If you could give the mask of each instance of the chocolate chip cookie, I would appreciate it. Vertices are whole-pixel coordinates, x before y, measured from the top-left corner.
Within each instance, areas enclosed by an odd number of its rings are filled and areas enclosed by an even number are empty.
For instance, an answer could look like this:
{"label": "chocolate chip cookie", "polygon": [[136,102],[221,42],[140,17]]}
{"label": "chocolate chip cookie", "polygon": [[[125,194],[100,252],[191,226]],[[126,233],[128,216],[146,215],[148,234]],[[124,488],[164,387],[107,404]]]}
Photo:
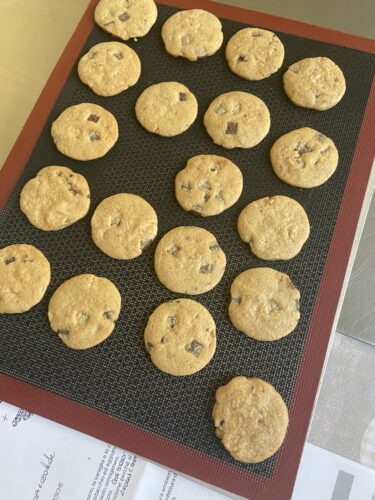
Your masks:
{"label": "chocolate chip cookie", "polygon": [[48,166],[40,170],[37,175],[26,183],[21,192],[20,199],[20,207],[22,211],[26,216],[31,224],[39,229],[46,231],[60,230],[74,223],[86,215],[90,206],[90,190],[86,179],[81,175],[74,172],[67,167],[55,166]]}
{"label": "chocolate chip cookie", "polygon": [[216,401],[214,405],[212,415],[216,429],[216,434],[221,440],[224,446],[234,459],[247,463],[256,463],[264,461],[278,451],[284,441],[289,421],[288,410],[282,398],[272,385],[259,378],[249,378],[242,376],[236,376],[225,385],[218,388],[216,392]]}
{"label": "chocolate chip cookie", "polygon": [[229,307],[229,316],[234,327],[248,336],[260,341],[272,341],[277,340],[291,333],[296,327],[300,317],[299,306],[300,293],[287,275],[270,268],[255,268],[244,271],[234,279],[231,288],[231,301]]}
{"label": "chocolate chip cookie", "polygon": [[229,41],[226,48],[226,59],[231,70],[240,77],[250,80],[260,80],[268,77],[274,73],[281,67],[284,57],[284,47],[281,41],[273,32],[257,28],[246,28],[239,31],[232,36]]}
{"label": "chocolate chip cookie", "polygon": [[196,99],[192,92],[185,86],[177,82],[163,82],[161,83],[152,85],[144,90],[139,97],[136,103],[135,110],[137,119],[146,130],[159,135],[168,137],[180,134],[187,130],[195,120],[198,112],[198,104]]}
{"label": "chocolate chip cookie", "polygon": [[0,313],[21,313],[27,311],[41,301],[50,282],[51,274],[50,264],[42,252],[32,245],[26,244],[14,244],[0,249]]}
{"label": "chocolate chip cookie", "polygon": [[114,145],[118,138],[118,125],[114,116],[109,112],[100,106],[92,103],[83,103],[66,108],[52,124],[51,133],[57,148],[64,155],[74,159],[84,161],[96,159],[105,155]]}
{"label": "chocolate chip cookie", "polygon": [[219,214],[236,203],[241,194],[243,185],[243,179],[241,171],[235,164],[228,159],[217,155],[199,155],[189,159],[184,169],[177,174],[175,181],[175,191],[177,200],[183,209],[198,215],[204,216],[211,216]]}
{"label": "chocolate chip cookie", "polygon": [[91,222],[92,238],[96,245],[107,255],[116,259],[127,260],[137,257],[150,246],[156,236],[158,223],[157,216],[151,205],[142,198],[133,194],[121,193],[106,198],[99,203],[93,215]]}
{"label": "chocolate chip cookie", "polygon": [[241,238],[244,242],[249,243],[251,251],[260,259],[269,260],[285,260],[293,258],[299,253],[309,236],[310,230],[310,226],[307,214],[301,205],[296,201],[288,197],[282,196],[275,196],[271,197],[266,197],[255,201],[246,206],[242,211],[238,220],[238,231]]}
{"label": "chocolate chip cookie", "polygon": [[102,29],[114,36],[126,40],[133,38],[142,37],[146,35],[154,24],[157,18],[157,8],[153,0],[100,0],[95,9],[95,21]]}
{"label": "chocolate chip cookie", "polygon": [[201,9],[193,9],[178,12],[169,17],[163,26],[161,34],[164,42],[166,51],[170,54],[176,57],[183,57],[191,61],[195,61],[201,58],[212,55],[218,51],[222,44],[223,40],[222,25],[218,18],[209,12]]}
{"label": "chocolate chip cookie", "polygon": [[150,316],[144,334],[145,345],[155,366],[165,373],[176,376],[184,376],[193,374],[204,368],[211,361],[216,349],[216,328],[214,320],[208,310],[198,302],[188,299],[177,299],[159,305]]}
{"label": "chocolate chip cookie", "polygon": [[333,61],[326,57],[315,57],[301,60],[291,65],[285,73],[283,77],[285,93],[294,104],[303,107],[315,109],[320,111],[329,109],[336,105],[344,96],[346,89],[346,84],[344,75],[341,70]]}
{"label": "chocolate chip cookie", "polygon": [[82,82],[90,87],[97,95],[104,96],[113,96],[136,84],[141,74],[141,63],[139,58],[135,51],[126,45],[119,42],[104,42],[93,46],[80,60],[78,66],[78,75]]}
{"label": "chocolate chip cookie", "polygon": [[157,246],[155,253],[154,265],[157,276],[163,285],[173,292],[182,293],[193,295],[204,293],[215,287],[221,279],[224,273],[226,265],[226,258],[214,235],[202,228],[191,226],[181,226],[171,230],[162,237]]}
{"label": "chocolate chip cookie", "polygon": [[83,274],[72,277],[60,285],[51,297],[48,308],[48,317],[52,329],[68,347],[79,350],[93,347],[104,341],[113,331],[120,312],[121,304],[121,296],[115,285],[108,279],[90,274]]}
{"label": "chocolate chip cookie", "polygon": [[282,181],[293,186],[304,188],[312,188],[320,185],[326,182],[334,173],[338,165],[339,157],[337,149],[332,140],[321,133],[313,129],[305,127],[300,129],[294,130],[280,137],[271,148],[270,155],[272,166],[275,173]]}
{"label": "chocolate chip cookie", "polygon": [[204,116],[204,124],[208,133],[215,143],[229,149],[238,147],[243,148],[250,148],[255,146],[262,141],[269,131],[270,127],[270,113],[265,103],[253,94],[236,91],[223,94],[215,98],[211,103]]}

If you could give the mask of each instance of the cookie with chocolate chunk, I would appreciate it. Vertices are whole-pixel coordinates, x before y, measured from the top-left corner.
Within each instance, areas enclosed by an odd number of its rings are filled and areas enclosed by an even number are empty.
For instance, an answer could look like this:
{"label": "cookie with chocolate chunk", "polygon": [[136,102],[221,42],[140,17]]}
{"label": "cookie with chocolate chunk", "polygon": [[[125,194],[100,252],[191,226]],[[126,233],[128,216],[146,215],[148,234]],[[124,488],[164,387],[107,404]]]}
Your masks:
{"label": "cookie with chocolate chunk", "polygon": [[104,341],[113,331],[120,312],[121,304],[121,296],[116,286],[108,279],[90,274],[83,274],[72,277],[60,285],[51,297],[48,308],[48,317],[52,329],[68,347],[79,350],[93,347]]}
{"label": "cookie with chocolate chunk", "polygon": [[211,216],[219,214],[236,203],[241,194],[243,185],[243,179],[241,171],[236,165],[227,158],[215,155],[199,155],[189,159],[185,168],[178,173],[175,180],[175,191],[176,197],[179,203],[184,210],[203,216]]}
{"label": "cookie with chocolate chunk", "polygon": [[218,388],[216,392],[216,400],[213,408],[212,415],[216,429],[216,434],[221,440],[224,446],[234,459],[246,463],[258,463],[264,461],[278,451],[284,441],[289,421],[288,410],[284,401],[274,387],[262,379],[237,376],[232,379],[225,385]]}
{"label": "cookie with chocolate chunk", "polygon": [[146,35],[154,24],[157,18],[157,8],[154,0],[100,0],[95,9],[95,22],[105,31],[116,37],[126,40],[133,38],[138,38]]}
{"label": "cookie with chocolate chunk", "polygon": [[336,105],[344,96],[346,89],[346,83],[344,75],[340,68],[330,59],[326,57],[315,57],[301,60],[291,65],[284,74],[283,79],[285,92],[291,101],[298,106],[315,109],[320,111],[329,109]]}
{"label": "cookie with chocolate chunk", "polygon": [[260,80],[268,77],[274,73],[281,67],[284,57],[284,47],[281,41],[273,32],[258,28],[244,28],[233,35],[228,42],[226,49],[226,59],[231,70],[240,77],[250,80]]}
{"label": "cookie with chocolate chunk", "polygon": [[192,9],[178,12],[167,19],[162,28],[161,34],[167,52],[176,57],[180,56],[192,61],[212,55],[218,51],[223,41],[222,25],[219,19],[211,13],[201,9]]}
{"label": "cookie with chocolate chunk", "polygon": [[20,207],[22,211],[26,216],[31,224],[39,229],[46,231],[60,230],[74,223],[86,215],[90,206],[90,190],[86,179],[81,175],[74,172],[67,167],[55,166],[48,166],[40,170],[36,176],[28,181],[23,188],[20,195]]}
{"label": "cookie with chocolate chunk", "polygon": [[244,242],[248,243],[253,254],[261,259],[268,260],[287,260],[293,258],[299,253],[310,234],[310,226],[308,217],[303,207],[295,200],[285,196],[278,195],[276,196],[262,198],[252,202],[243,209],[238,219],[238,231],[241,238]]}
{"label": "cookie with chocolate chunk", "polygon": [[144,334],[145,345],[155,366],[164,372],[176,376],[184,376],[193,374],[204,368],[211,361],[216,349],[216,328],[214,320],[209,312],[204,306],[193,300],[187,299],[177,299],[159,305],[150,316]]}
{"label": "cookie with chocolate chunk", "polygon": [[135,258],[142,254],[142,252],[150,246],[156,236],[157,232],[158,222],[156,213],[151,205],[142,198],[136,195],[127,193],[121,193],[106,198],[99,203],[93,215],[91,222],[92,237],[95,244],[107,255],[116,259],[126,260]]}
{"label": "cookie with chocolate chunk", "polygon": [[0,249],[0,313],[21,313],[27,311],[41,301],[50,282],[51,274],[51,270],[49,262],[42,252],[32,245],[26,244],[14,244]]}
{"label": "cookie with chocolate chunk", "polygon": [[243,148],[250,148],[255,146],[262,141],[269,131],[270,127],[270,113],[265,103],[260,99],[254,95],[244,92],[235,91],[220,95],[213,100],[210,105],[204,116],[204,124],[208,133],[215,143],[229,149],[238,147]]}
{"label": "cookie with chocolate chunk", "polygon": [[140,76],[141,70],[141,65],[140,60],[135,51],[123,43],[117,42],[105,42],[94,45],[80,60],[78,64],[78,75],[82,82],[90,87],[97,95],[104,96],[113,96],[136,84]]}
{"label": "cookie with chocolate chunk", "polygon": [[181,226],[171,230],[162,237],[156,248],[154,261],[155,271],[161,283],[173,292],[182,293],[193,295],[204,293],[215,287],[221,279],[224,273],[226,265],[226,258],[224,253],[213,234],[203,228],[191,226]]}
{"label": "cookie with chocolate chunk", "polygon": [[150,132],[163,136],[170,137],[180,134],[187,130],[195,120],[198,112],[198,103],[193,93],[185,86],[180,83],[171,81],[173,82],[164,82],[152,85],[144,90],[138,98],[135,107],[136,117],[143,127]]}
{"label": "cookie with chocolate chunk", "polygon": [[270,155],[272,166],[275,173],[282,181],[293,186],[304,188],[312,188],[320,185],[326,182],[334,173],[337,167],[339,158],[338,152],[336,147],[332,140],[321,133],[313,129],[305,127],[300,129],[294,130],[280,137],[271,148]]}
{"label": "cookie with chocolate chunk", "polygon": [[297,326],[300,316],[299,308],[300,293],[287,275],[270,268],[255,268],[244,271],[236,277],[231,286],[231,301],[229,307],[229,316],[234,327],[248,336],[261,341],[272,341],[277,340],[291,333]]}
{"label": "cookie with chocolate chunk", "polygon": [[111,113],[100,106],[92,103],[83,103],[66,108],[53,123],[51,130],[51,134],[58,150],[64,155],[74,159],[84,161],[96,159],[105,155],[114,145],[118,138],[118,125],[116,119]]}

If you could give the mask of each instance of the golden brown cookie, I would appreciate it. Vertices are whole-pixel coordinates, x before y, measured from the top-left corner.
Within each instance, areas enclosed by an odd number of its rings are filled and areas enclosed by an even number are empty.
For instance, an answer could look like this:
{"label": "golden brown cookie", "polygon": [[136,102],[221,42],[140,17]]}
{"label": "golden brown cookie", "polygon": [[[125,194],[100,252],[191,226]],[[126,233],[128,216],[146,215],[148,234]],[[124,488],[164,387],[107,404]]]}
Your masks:
{"label": "golden brown cookie", "polygon": [[259,378],[249,378],[242,376],[236,376],[227,384],[218,388],[216,392],[216,400],[212,414],[216,429],[216,434],[221,440],[224,446],[234,459],[247,463],[256,463],[264,461],[278,451],[284,440],[289,422],[288,410],[282,398],[272,385]]}
{"label": "golden brown cookie", "polygon": [[217,155],[198,155],[189,159],[185,168],[178,173],[175,180],[175,192],[177,200],[182,208],[187,211],[203,216],[210,216],[219,214],[236,203],[241,194],[243,185],[243,179],[241,171],[235,164],[228,159]]}
{"label": "golden brown cookie", "polygon": [[216,328],[214,320],[209,312],[204,306],[193,300],[187,299],[177,299],[159,305],[150,316],[144,334],[145,345],[155,366],[164,372],[176,376],[184,376],[194,374],[206,366],[212,358],[216,349]]}
{"label": "golden brown cookie", "polygon": [[250,80],[260,80],[268,77],[274,73],[281,67],[284,57],[284,47],[281,41],[273,32],[258,28],[244,28],[233,35],[228,42],[226,49],[226,57],[230,68],[234,73],[243,78]]}
{"label": "golden brown cookie", "polygon": [[102,29],[114,36],[125,40],[142,37],[146,35],[154,24],[157,18],[157,8],[154,0],[100,0],[95,9],[95,21]]}
{"label": "golden brown cookie", "polygon": [[32,245],[24,244],[14,244],[0,249],[0,313],[21,313],[27,311],[41,301],[50,282],[51,274],[50,264],[42,252]]}
{"label": "golden brown cookie", "polygon": [[144,90],[139,97],[136,103],[135,111],[138,120],[144,128],[150,132],[163,136],[170,137],[180,134],[187,130],[192,124],[196,118],[198,110],[198,103],[193,93],[185,86],[177,82],[164,82],[152,85]]}
{"label": "golden brown cookie", "polygon": [[315,57],[301,60],[291,65],[284,74],[283,79],[285,92],[291,101],[298,106],[320,110],[326,110],[331,108],[337,104],[342,98],[346,90],[346,85],[345,78],[340,68],[331,60],[325,57]]}
{"label": "golden brown cookie", "polygon": [[126,45],[120,42],[105,42],[94,45],[80,60],[78,66],[78,75],[82,82],[90,87],[97,95],[104,96],[113,96],[136,84],[141,74],[141,63],[139,58],[135,51]]}
{"label": "golden brown cookie", "polygon": [[151,205],[142,198],[133,194],[121,193],[106,198],[100,202],[95,211],[91,221],[92,237],[94,242],[104,253],[113,258],[125,260],[132,259],[142,254],[142,252],[150,246],[156,236],[158,224],[157,216]]}
{"label": "golden brown cookie", "polygon": [[104,341],[113,331],[120,312],[121,304],[121,296],[115,285],[108,279],[90,274],[83,274],[72,277],[60,285],[51,297],[48,308],[48,317],[52,329],[69,348],[76,349],[85,349],[90,348]]}
{"label": "golden brown cookie", "polygon": [[157,246],[155,253],[154,265],[157,276],[163,285],[174,292],[194,295],[204,293],[215,287],[221,279],[224,273],[226,265],[226,258],[214,235],[203,228],[191,226],[181,226],[171,230],[162,237]]}
{"label": "golden brown cookie", "polygon": [[74,223],[86,215],[90,206],[90,190],[86,179],[81,175],[74,172],[67,167],[53,166],[48,166],[40,170],[36,176],[28,181],[23,188],[20,195],[20,208],[32,225],[42,230],[47,231],[60,230]]}
{"label": "golden brown cookie", "polygon": [[178,12],[169,17],[162,27],[162,38],[164,42],[166,51],[170,54],[176,57],[180,56],[192,61],[211,55],[217,52],[221,46],[223,41],[223,36],[221,23],[217,17],[211,13],[201,9],[193,9]]}
{"label": "golden brown cookie", "polygon": [[271,148],[270,155],[272,166],[275,173],[281,180],[293,186],[304,188],[310,188],[318,186],[327,181],[333,174],[337,168],[339,157],[337,149],[332,140],[319,132],[313,129],[305,127],[300,129],[294,130],[280,137]]}
{"label": "golden brown cookie", "polygon": [[249,243],[251,251],[260,259],[269,260],[285,260],[293,258],[299,253],[310,234],[310,224],[306,213],[302,206],[296,201],[286,196],[273,196],[263,198],[255,201],[246,206],[242,211],[238,219],[238,231],[241,238],[244,242]]}
{"label": "golden brown cookie", "polygon": [[236,91],[237,92],[230,92],[220,95],[213,100],[210,105],[204,116],[204,124],[208,133],[215,143],[229,149],[238,147],[243,148],[250,148],[255,146],[262,141],[269,131],[270,127],[270,113],[265,103],[256,96],[249,93]]}
{"label": "golden brown cookie", "polygon": [[109,112],[100,106],[92,103],[83,103],[66,108],[52,124],[51,133],[57,148],[61,153],[71,158],[84,161],[96,159],[105,155],[114,145],[118,138],[118,125],[114,116]]}
{"label": "golden brown cookie", "polygon": [[287,275],[270,268],[253,268],[245,271],[236,277],[231,286],[231,301],[229,307],[229,316],[234,327],[248,336],[260,341],[274,341],[286,336],[296,328],[300,317],[299,306],[300,293]]}

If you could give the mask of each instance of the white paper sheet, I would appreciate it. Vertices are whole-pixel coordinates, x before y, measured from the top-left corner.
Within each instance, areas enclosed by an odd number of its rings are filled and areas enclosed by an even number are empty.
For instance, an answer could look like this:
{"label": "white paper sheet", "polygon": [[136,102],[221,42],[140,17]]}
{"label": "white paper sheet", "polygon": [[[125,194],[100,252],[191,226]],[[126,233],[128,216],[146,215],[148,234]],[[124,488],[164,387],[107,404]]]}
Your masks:
{"label": "white paper sheet", "polygon": [[4,402],[0,402],[0,500],[121,500],[191,500],[192,498],[210,500],[225,500],[229,498],[217,492],[149,462],[123,450],[38,416],[29,413]]}

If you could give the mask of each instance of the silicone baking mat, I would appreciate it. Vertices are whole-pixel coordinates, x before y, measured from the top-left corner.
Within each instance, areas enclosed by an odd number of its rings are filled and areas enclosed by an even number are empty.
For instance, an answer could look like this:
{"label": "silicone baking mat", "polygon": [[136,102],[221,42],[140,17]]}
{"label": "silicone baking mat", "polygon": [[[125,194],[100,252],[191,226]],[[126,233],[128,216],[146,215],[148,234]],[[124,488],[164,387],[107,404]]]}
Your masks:
{"label": "silicone baking mat", "polygon": [[[193,63],[171,57],[164,50],[160,34],[161,25],[177,8],[159,4],[157,23],[146,37],[128,43],[141,56],[142,74],[137,85],[117,96],[106,98],[95,96],[78,78],[76,68],[79,57],[95,44],[113,39],[93,23],[93,2],[76,32],[37,105],[43,112],[34,111],[30,119],[39,128],[34,146],[30,124],[22,134],[27,145],[18,141],[0,176],[4,201],[16,174],[11,169],[22,172],[0,214],[0,247],[17,242],[32,243],[43,251],[52,265],[52,280],[44,299],[25,315],[0,315],[0,397],[177,469],[245,496],[263,498],[276,488],[282,498],[287,497],[294,479],[335,310],[354,230],[370,167],[371,150],[361,144],[362,165],[351,185],[348,179],[356,165],[353,159],[369,96],[374,69],[374,56],[368,52],[291,34],[289,22],[211,3],[197,2],[166,2],[181,7],[200,6],[223,17],[224,44],[216,55]],[[157,370],[149,360],[143,344],[143,331],[149,315],[159,303],[179,296],[162,287],[153,272],[153,255],[158,239],[170,229],[180,225],[196,225],[214,232],[227,257],[227,269],[221,282],[211,291],[195,298],[210,310],[217,323],[218,347],[212,362],[199,373],[188,377],[171,377]],[[260,464],[248,465],[233,460],[215,436],[211,413],[216,388],[239,374],[263,378],[273,384],[282,395],[289,407],[291,420],[286,442],[279,453]],[[253,341],[233,328],[228,318],[229,290],[233,279],[246,268],[270,266],[289,275],[301,292],[301,320],[292,335],[276,342],[266,343]],[[56,287],[70,277],[82,273],[93,273],[111,279],[122,292],[123,306],[115,331],[103,344],[86,351],[74,351],[67,348],[50,329],[47,317],[48,302]],[[310,219],[311,235],[300,254],[290,261],[264,262],[253,256],[237,234],[236,222],[241,209],[254,199],[278,194],[290,196],[303,205]],[[66,229],[51,233],[39,231],[29,224],[19,209],[19,194],[25,182],[46,165],[65,165],[86,176],[91,188],[91,208],[87,217]],[[116,261],[101,253],[90,239],[90,218],[100,199],[119,192],[132,192],[144,197],[157,211],[160,231],[154,243],[141,257],[131,261]],[[219,216],[203,218],[184,212],[174,198],[174,177],[191,156],[210,153],[227,156],[241,168],[244,178],[244,189],[239,202]],[[269,160],[269,148],[282,133],[304,126],[312,127],[332,138],[341,154],[337,173],[324,185],[310,190],[297,189],[282,183],[273,173]],[[271,112],[271,131],[258,147],[245,150],[226,150],[213,144],[202,125],[203,114],[214,97],[230,90],[250,91],[265,101]],[[82,102],[93,102],[101,105],[116,115],[121,133],[118,142],[104,158],[88,162],[78,162],[65,157],[56,150],[50,135],[51,122],[67,107]],[[198,119],[188,131],[174,138],[162,138],[144,131],[135,118],[134,105],[139,93],[151,84],[168,80],[181,81],[196,95],[199,105]],[[335,61],[346,75],[347,91],[341,102],[331,110],[320,112],[296,107],[284,95],[281,75],[291,63],[303,58],[325,55]],[[225,45],[230,36],[248,24],[271,28],[279,35],[285,47],[285,60],[281,70],[263,81],[251,82],[239,78],[230,72],[225,61]],[[348,235],[338,231],[340,207],[353,212],[347,221]],[[332,302],[322,301],[325,293]]]}

